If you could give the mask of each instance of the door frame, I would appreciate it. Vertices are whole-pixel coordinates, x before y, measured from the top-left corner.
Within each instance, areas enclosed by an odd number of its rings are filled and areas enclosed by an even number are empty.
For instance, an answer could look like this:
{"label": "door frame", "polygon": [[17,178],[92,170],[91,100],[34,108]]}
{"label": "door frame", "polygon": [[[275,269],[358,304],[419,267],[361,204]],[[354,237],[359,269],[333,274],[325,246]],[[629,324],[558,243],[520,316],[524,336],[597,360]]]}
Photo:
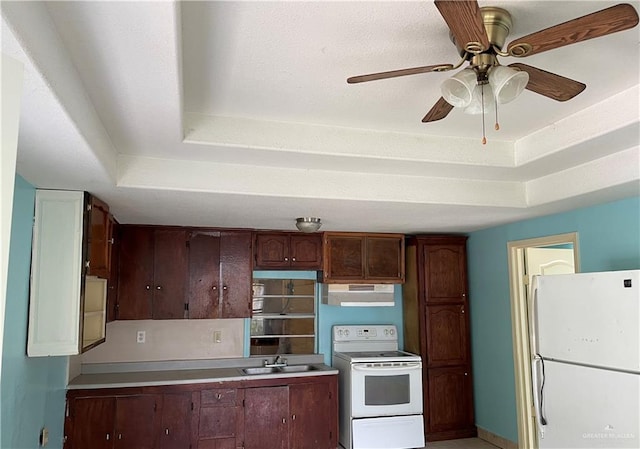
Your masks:
{"label": "door frame", "polygon": [[536,433],[535,412],[532,393],[530,340],[528,330],[528,311],[526,289],[524,252],[526,248],[535,247],[545,247],[572,243],[573,248],[575,273],[580,272],[579,259],[578,232],[568,233],[508,242],[508,258],[512,329],[515,382],[516,407],[518,430],[518,447],[523,448],[529,448],[533,449],[538,447]]}

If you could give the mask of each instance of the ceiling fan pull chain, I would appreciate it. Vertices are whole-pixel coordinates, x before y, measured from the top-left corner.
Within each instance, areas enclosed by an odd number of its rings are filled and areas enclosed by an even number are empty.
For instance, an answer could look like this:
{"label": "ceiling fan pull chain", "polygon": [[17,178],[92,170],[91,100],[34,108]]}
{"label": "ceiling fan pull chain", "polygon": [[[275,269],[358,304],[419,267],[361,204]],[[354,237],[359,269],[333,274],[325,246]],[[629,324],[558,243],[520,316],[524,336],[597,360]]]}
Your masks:
{"label": "ceiling fan pull chain", "polygon": [[482,140],[482,144],[486,146],[487,138],[486,140],[485,125],[485,115],[484,94],[484,84],[480,84],[481,92],[481,98],[482,118],[482,136],[483,134]]}

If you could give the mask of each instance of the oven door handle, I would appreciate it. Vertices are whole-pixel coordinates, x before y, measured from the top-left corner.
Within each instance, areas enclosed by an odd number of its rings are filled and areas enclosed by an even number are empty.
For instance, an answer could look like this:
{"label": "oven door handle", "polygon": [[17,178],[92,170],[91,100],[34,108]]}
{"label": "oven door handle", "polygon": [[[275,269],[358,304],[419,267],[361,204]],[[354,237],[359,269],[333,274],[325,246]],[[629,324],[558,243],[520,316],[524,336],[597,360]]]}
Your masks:
{"label": "oven door handle", "polygon": [[406,371],[420,369],[422,365],[419,361],[415,363],[409,363],[405,365],[401,366],[362,366],[356,364],[352,365],[352,369],[356,371],[372,372],[387,371]]}

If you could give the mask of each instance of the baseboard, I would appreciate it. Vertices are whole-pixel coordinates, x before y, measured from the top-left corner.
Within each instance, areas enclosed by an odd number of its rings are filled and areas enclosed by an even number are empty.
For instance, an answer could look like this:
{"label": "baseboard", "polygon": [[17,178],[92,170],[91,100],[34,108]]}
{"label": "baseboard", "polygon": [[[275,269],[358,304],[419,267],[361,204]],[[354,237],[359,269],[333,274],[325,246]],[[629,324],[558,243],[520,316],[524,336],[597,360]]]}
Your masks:
{"label": "baseboard", "polygon": [[505,449],[518,449],[518,444],[512,441],[500,436],[480,427],[477,427],[478,438],[486,441],[500,448]]}

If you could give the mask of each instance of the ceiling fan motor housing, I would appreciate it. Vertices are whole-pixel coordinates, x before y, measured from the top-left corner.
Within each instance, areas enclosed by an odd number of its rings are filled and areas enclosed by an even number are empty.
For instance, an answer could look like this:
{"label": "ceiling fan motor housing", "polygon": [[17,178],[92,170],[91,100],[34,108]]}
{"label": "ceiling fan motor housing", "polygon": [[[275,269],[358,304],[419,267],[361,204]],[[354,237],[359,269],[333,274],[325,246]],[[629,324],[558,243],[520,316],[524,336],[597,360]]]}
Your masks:
{"label": "ceiling fan motor housing", "polygon": [[[494,46],[501,50],[502,49],[511,30],[513,22],[510,13],[504,9],[496,7],[482,7],[480,10],[489,42]],[[450,31],[450,38],[456,47],[461,57],[464,57],[466,53],[470,59],[473,55],[469,55],[468,46],[470,44],[472,45],[476,43],[464,43],[464,46],[460,46]],[[493,53],[492,49],[487,50]]]}

